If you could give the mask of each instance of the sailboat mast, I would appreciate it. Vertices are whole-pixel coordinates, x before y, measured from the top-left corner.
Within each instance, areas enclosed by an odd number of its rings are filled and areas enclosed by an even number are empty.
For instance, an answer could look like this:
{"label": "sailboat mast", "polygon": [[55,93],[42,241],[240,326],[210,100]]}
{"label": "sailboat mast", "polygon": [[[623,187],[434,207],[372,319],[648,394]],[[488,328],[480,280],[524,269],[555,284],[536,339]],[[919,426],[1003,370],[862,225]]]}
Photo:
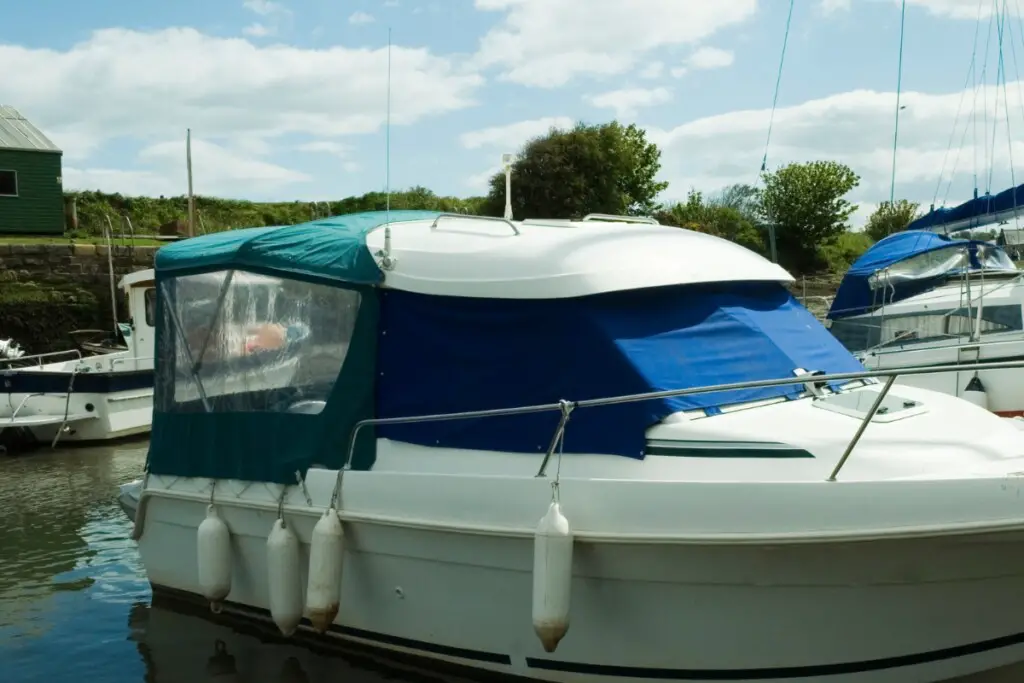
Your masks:
{"label": "sailboat mast", "polygon": [[193,191],[192,162],[191,155],[191,134],[190,129],[187,129],[186,144],[186,157],[188,190],[188,236],[191,237],[195,235],[195,205]]}

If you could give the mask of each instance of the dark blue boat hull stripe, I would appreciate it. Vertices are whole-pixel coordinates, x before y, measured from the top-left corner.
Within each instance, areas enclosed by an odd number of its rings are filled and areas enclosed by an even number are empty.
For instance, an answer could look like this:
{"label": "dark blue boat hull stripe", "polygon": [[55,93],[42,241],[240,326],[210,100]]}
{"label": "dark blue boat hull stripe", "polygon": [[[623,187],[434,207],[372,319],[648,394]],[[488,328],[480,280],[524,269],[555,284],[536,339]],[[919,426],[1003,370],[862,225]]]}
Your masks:
{"label": "dark blue boat hull stripe", "polygon": [[28,393],[61,394],[67,393],[70,384],[74,393],[108,393],[153,388],[154,382],[154,371],[150,369],[114,372],[92,372],[75,374],[73,384],[71,384],[71,372],[38,372],[0,371],[0,393]]}
{"label": "dark blue boat hull stripe", "polygon": [[577,663],[527,657],[527,664],[530,668],[598,676],[693,681],[745,681],[838,676],[933,663],[979,654],[1017,645],[1024,644],[1024,632],[1012,635],[965,645],[920,653],[869,660],[831,664],[784,667],[740,669],[677,669],[634,667]]}

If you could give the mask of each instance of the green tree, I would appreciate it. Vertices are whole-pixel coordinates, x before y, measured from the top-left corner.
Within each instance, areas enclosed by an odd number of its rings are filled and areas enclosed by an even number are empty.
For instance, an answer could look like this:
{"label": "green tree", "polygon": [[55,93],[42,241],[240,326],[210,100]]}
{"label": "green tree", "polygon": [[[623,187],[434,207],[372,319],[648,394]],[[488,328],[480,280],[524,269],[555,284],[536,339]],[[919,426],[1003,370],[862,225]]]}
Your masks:
{"label": "green tree", "polygon": [[765,253],[765,244],[755,224],[737,208],[704,201],[702,193],[691,189],[685,202],[669,205],[661,208],[655,215],[662,224],[680,227],[724,238],[759,253]]}
{"label": "green tree", "polygon": [[[515,218],[578,218],[589,213],[605,213],[621,215],[649,215],[655,208],[655,198],[668,184],[655,180],[660,168],[660,151],[656,145],[647,141],[645,131],[633,125],[624,126],[614,121],[603,125],[578,124],[570,130],[552,129],[548,134],[529,141],[521,151],[513,166],[511,201]],[[489,195],[481,208],[487,215],[503,215],[505,203],[505,176],[500,172],[491,178]]]}
{"label": "green tree", "polygon": [[880,204],[868,219],[865,228],[866,233],[873,241],[878,241],[893,233],[904,230],[918,215],[919,204],[902,199],[892,203],[887,201]]}
{"label": "green tree", "polygon": [[755,225],[760,222],[761,204],[760,191],[754,186],[747,184],[735,184],[726,187],[707,203],[716,206],[738,210],[748,221]]}
{"label": "green tree", "polygon": [[859,184],[859,176],[846,165],[832,161],[815,161],[787,165],[773,172],[762,173],[764,188],[761,193],[761,211],[766,221],[775,227],[779,260],[788,267],[802,273],[821,265],[820,247],[832,244],[847,228],[847,221],[857,207],[844,197]]}

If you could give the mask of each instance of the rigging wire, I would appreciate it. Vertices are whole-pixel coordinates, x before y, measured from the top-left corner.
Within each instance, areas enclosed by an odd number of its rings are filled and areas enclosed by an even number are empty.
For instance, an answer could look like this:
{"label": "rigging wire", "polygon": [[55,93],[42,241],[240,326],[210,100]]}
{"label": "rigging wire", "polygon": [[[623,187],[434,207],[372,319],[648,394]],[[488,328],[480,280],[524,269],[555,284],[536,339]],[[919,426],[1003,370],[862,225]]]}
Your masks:
{"label": "rigging wire", "polygon": [[[993,125],[992,136],[989,151],[989,157],[990,163],[988,169],[987,189],[986,194],[990,196],[995,165],[995,146],[998,129],[998,116],[1000,92],[1000,82],[1002,81],[1005,95],[1004,50],[1003,44],[1004,30],[1004,17],[1001,10],[996,18],[997,34],[997,69],[994,92]],[[1009,123],[1007,118],[1007,128]]]}
{"label": "rigging wire", "polygon": [[[969,85],[976,79],[977,49],[980,29],[982,4],[984,0],[979,0],[978,7],[978,13],[972,47],[972,54],[966,78],[961,93],[953,125],[944,155],[932,202],[933,208],[937,201],[946,169],[947,162],[953,143]],[[957,167],[970,121],[969,117],[965,122],[964,132],[961,138],[961,142],[954,160],[953,166],[950,171],[950,183]],[[949,190],[947,185],[947,197]]]}
{"label": "rigging wire", "polygon": [[775,87],[771,111],[770,114],[766,142],[761,167],[761,173],[765,172],[767,167],[767,157],[770,141],[774,117],[776,111],[784,63],[790,30],[795,0],[790,0],[786,23],[782,48]]}
{"label": "rigging wire", "polygon": [[900,104],[901,98],[902,71],[906,8],[906,0],[902,0],[900,28],[900,35],[896,100],[896,107],[895,124],[892,157],[892,164],[890,194],[890,207],[893,205],[898,141]]}
{"label": "rigging wire", "polygon": [[[985,81],[987,74],[987,67],[992,35],[992,30],[997,10],[997,0],[992,0],[992,9],[989,19],[989,26],[982,69],[978,86],[983,99],[982,114],[982,128],[983,142],[987,136],[988,112],[987,101],[987,91],[985,87]],[[986,167],[991,168],[991,164],[988,155],[988,146],[983,146],[982,150],[985,155],[983,160]],[[979,145],[975,126],[975,137],[973,143],[976,152]],[[991,187],[988,183],[986,189],[986,194],[990,193]],[[975,196],[977,196],[978,185],[975,179]],[[977,101],[977,96],[975,102],[975,113]],[[974,175],[977,176],[977,170]]]}

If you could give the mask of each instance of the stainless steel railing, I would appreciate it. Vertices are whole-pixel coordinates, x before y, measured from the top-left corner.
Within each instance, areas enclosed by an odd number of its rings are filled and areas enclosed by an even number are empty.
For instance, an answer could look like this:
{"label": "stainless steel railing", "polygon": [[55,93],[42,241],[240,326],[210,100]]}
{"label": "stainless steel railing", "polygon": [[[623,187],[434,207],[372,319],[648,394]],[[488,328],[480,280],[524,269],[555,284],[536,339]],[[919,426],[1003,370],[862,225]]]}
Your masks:
{"label": "stainless steel railing", "polygon": [[[560,443],[573,410],[724,391],[802,384],[809,385],[860,380],[887,379],[870,409],[865,415],[827,480],[834,482],[897,378],[903,375],[908,376],[970,371],[1024,369],[1024,360],[966,363],[909,368],[900,368],[815,375],[807,374],[784,378],[727,383],[682,389],[651,392],[575,401],[563,400],[556,403],[538,404],[511,408],[432,414],[415,416],[365,419],[356,424],[351,435],[343,471],[350,468],[359,432],[365,427],[499,417],[548,412],[561,412],[558,426],[536,476],[545,476],[547,465]],[[332,501],[340,494],[341,479],[340,475]]]}

